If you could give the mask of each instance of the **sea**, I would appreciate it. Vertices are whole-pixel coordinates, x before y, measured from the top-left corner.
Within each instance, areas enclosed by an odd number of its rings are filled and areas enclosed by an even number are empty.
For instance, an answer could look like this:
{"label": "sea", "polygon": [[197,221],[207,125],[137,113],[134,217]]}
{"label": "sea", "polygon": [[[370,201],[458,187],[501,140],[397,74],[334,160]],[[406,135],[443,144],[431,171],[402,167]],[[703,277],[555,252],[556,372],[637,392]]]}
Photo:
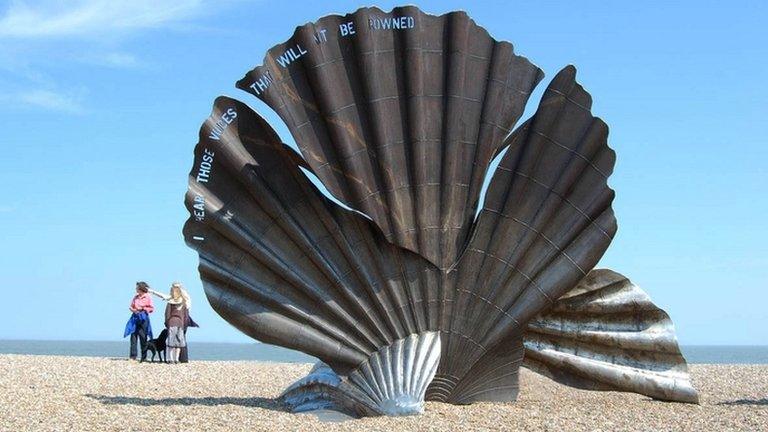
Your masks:
{"label": "sea", "polygon": [[[190,341],[188,349],[191,360],[261,361],[268,362],[315,363],[315,358],[300,352],[272,345],[260,343],[222,343]],[[120,358],[128,356],[128,341],[69,341],[21,340],[0,340],[0,354],[54,355]],[[768,346],[684,345],[681,348],[687,361],[696,364],[768,364]]]}

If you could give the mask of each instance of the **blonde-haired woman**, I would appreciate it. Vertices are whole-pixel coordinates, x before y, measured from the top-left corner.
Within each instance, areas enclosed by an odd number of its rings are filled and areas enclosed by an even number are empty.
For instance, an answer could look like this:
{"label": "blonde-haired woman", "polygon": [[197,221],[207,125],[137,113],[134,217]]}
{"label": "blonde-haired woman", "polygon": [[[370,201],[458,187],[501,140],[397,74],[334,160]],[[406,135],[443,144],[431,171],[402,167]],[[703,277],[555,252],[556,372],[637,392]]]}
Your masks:
{"label": "blonde-haired woman", "polygon": [[185,336],[186,328],[190,320],[189,313],[191,302],[189,295],[180,283],[174,282],[171,286],[169,296],[155,291],[150,291],[168,302],[165,312],[165,324],[168,331],[166,346],[168,351],[167,356],[168,361],[172,363],[179,363],[181,351],[187,346]]}

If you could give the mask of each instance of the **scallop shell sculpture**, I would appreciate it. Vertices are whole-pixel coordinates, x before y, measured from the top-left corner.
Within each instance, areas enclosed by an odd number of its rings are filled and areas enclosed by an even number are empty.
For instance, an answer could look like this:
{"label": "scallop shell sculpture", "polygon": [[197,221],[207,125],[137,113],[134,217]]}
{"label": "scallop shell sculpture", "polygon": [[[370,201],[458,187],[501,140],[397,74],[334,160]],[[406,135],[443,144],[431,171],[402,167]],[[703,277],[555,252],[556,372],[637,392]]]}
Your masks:
{"label": "scallop shell sculpture", "polygon": [[[523,365],[568,385],[597,390],[631,391],[670,401],[697,402],[668,316],[623,276],[607,270],[593,270],[617,231],[611,204],[615,193],[606,185],[616,157],[607,144],[607,125],[590,113],[591,97],[575,80],[575,68],[567,66],[549,83],[534,115],[512,131],[543,72],[503,42],[498,42],[460,11],[434,17],[409,6],[387,12],[368,7],[344,16],[331,15],[297,28],[292,38],[270,50],[264,61],[236,84],[273,108],[289,128],[302,154],[287,147],[264,119],[238,100],[220,96],[200,132],[185,202],[191,215],[184,228],[185,239],[199,254],[201,279],[212,307],[234,326],[255,339],[305,352],[321,360],[309,375],[288,388],[281,398],[292,410],[332,409],[356,416],[421,413],[425,399],[461,404],[483,401],[511,401],[517,397],[519,368]],[[492,158],[505,152],[480,203],[481,190]],[[316,176],[334,200],[314,186],[307,174]]]}

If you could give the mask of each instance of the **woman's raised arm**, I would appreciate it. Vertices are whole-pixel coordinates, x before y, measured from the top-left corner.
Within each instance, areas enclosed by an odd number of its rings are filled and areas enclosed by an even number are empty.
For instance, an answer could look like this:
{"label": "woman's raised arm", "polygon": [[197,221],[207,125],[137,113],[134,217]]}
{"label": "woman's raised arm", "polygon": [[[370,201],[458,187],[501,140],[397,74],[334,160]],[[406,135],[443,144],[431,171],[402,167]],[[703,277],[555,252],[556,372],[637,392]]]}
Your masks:
{"label": "woman's raised arm", "polygon": [[169,295],[167,295],[156,291],[151,289],[149,289],[149,292],[152,294],[157,296],[166,301],[167,301],[172,297]]}

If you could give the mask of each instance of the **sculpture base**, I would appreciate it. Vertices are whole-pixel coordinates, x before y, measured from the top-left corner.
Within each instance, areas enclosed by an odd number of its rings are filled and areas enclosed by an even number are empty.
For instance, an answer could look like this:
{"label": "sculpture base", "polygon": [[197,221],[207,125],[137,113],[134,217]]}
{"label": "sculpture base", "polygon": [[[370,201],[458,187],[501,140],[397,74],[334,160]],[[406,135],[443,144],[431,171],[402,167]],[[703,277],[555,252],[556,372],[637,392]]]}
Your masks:
{"label": "sculpture base", "polygon": [[385,415],[392,416],[415,415],[423,412],[426,389],[432,380],[438,367],[441,350],[439,332],[424,332],[406,337],[380,349],[350,374],[346,376],[339,376],[325,363],[317,363],[306,377],[299,380],[287,388],[281,396],[282,400],[294,412],[305,412],[319,410],[331,410],[356,417]]}

